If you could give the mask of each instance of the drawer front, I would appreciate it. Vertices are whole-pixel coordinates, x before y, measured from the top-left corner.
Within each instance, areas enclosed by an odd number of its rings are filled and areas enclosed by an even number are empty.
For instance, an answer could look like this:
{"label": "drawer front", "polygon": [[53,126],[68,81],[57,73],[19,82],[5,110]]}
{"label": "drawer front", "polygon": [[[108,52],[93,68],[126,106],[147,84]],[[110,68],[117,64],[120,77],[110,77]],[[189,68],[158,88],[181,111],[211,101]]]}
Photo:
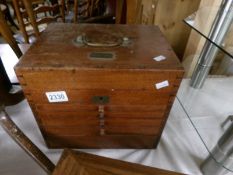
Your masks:
{"label": "drawer front", "polygon": [[71,70],[64,71],[66,70],[49,71],[43,70],[45,71],[33,71],[21,72],[22,77],[18,76],[20,83],[26,87],[31,90],[36,89],[50,90],[59,89],[106,89],[143,90],[141,89],[151,90],[155,90],[155,84],[168,80],[169,84],[166,88],[156,89],[156,91],[161,92],[170,92],[174,85],[179,85],[180,81],[176,79],[180,73],[175,72],[163,71],[154,71],[132,70],[120,70],[122,71],[117,70],[113,71],[114,70]]}
{"label": "drawer front", "polygon": [[54,135],[71,136],[98,136],[100,132],[99,133],[99,129],[98,125],[86,125],[68,126],[46,126],[42,125],[42,127],[45,133],[50,135]]}
{"label": "drawer front", "polygon": [[[68,98],[68,102],[62,102],[62,104],[72,104],[81,105],[93,105],[97,104],[98,106],[98,102],[96,102],[95,98],[99,97],[108,98],[108,102],[104,105],[118,106],[139,105],[166,105],[171,94],[167,93],[161,93],[159,94],[152,91],[140,90],[113,90],[115,91],[107,90],[65,90]],[[29,91],[31,92],[26,91],[25,93],[29,101],[33,101],[37,104],[54,104],[49,102],[47,97],[46,96],[46,91]]]}
{"label": "drawer front", "polygon": [[[58,114],[62,112],[86,112],[84,111],[94,112],[98,111],[98,105],[81,105],[77,103],[70,104],[58,103],[51,103],[49,104],[37,104],[36,107],[37,110],[46,113],[51,113]],[[136,115],[139,112],[153,112],[157,113],[158,112],[165,111],[167,107],[167,105],[166,104],[162,105],[163,104],[153,105],[136,105],[132,104],[128,105],[121,106],[123,105],[108,105],[108,104],[104,106],[106,112],[117,113],[115,114],[122,113],[135,112]]]}
{"label": "drawer front", "polygon": [[163,120],[159,119],[132,119],[114,118],[115,119],[106,117],[105,122],[105,133],[108,135],[113,135],[126,134],[131,135],[129,134],[136,135],[134,134],[153,135],[158,135],[162,124]]}
{"label": "drawer front", "polygon": [[87,137],[85,136],[72,136],[56,135],[46,134],[45,137],[47,144],[50,148],[113,148],[124,148],[145,149],[151,149],[155,148],[158,141],[159,136],[132,135],[121,135],[107,136],[109,135],[101,136],[91,136]]}
{"label": "drawer front", "polygon": [[[67,120],[52,119],[52,120],[47,118],[45,119],[42,118],[41,121],[43,128],[46,133],[64,135],[115,135],[124,134],[133,135],[137,134],[152,135],[158,135],[163,121],[162,119],[151,119],[119,118],[108,118],[107,115],[104,120],[104,124],[101,125],[101,121],[96,118],[92,119],[79,119],[77,118],[73,119],[67,118]],[[101,130],[104,130],[104,133],[101,132]]]}
{"label": "drawer front", "polygon": [[[98,114],[91,114],[86,112],[87,116],[83,116],[75,114],[59,115],[49,115],[51,114],[45,115],[39,115],[41,123],[41,124],[51,126],[76,126],[81,124],[82,125],[99,125],[100,122]],[[112,114],[109,116],[114,116],[114,118],[118,118],[122,120],[127,121],[133,119],[137,120],[135,119],[149,120],[147,119],[159,120],[163,119],[163,116],[161,115],[152,115],[151,113],[149,114],[153,116],[144,115],[140,116],[138,115],[122,114],[122,116],[117,114]],[[110,118],[109,117],[106,113],[105,120],[108,121],[112,121],[109,123],[113,123],[111,122],[116,120]],[[129,124],[131,123],[127,122],[125,122]]]}
{"label": "drawer front", "polygon": [[160,126],[151,126],[135,125],[137,126],[127,125],[120,126],[114,125],[106,125],[105,134],[100,134],[100,127],[92,125],[87,126],[79,125],[80,126],[64,127],[42,126],[43,127],[46,134],[56,135],[67,136],[105,136],[124,135],[146,135],[148,136],[159,135]]}
{"label": "drawer front", "polygon": [[62,112],[58,113],[54,112],[39,112],[38,115],[43,125],[52,126],[70,126],[70,127],[74,126],[78,126],[82,125],[85,126],[92,125],[98,126],[99,124],[99,116],[97,112],[90,112],[87,111],[83,112]]}

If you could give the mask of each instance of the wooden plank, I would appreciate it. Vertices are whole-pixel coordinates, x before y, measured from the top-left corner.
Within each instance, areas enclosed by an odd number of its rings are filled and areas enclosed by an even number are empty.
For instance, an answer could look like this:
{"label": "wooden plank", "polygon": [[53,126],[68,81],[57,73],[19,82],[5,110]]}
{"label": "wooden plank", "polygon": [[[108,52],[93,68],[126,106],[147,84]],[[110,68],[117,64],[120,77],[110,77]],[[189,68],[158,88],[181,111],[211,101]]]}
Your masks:
{"label": "wooden plank", "polygon": [[116,3],[116,24],[120,24],[121,23],[122,15],[125,15],[123,13],[123,9],[125,0],[117,0]]}
{"label": "wooden plank", "polygon": [[183,21],[186,17],[195,12],[198,8],[200,1],[201,0],[159,0],[159,1],[156,7],[155,22],[153,23],[159,25],[160,28],[163,33],[180,59],[182,59],[183,55],[188,39],[191,30],[190,29]]}
{"label": "wooden plank", "polygon": [[137,8],[138,0],[126,0],[127,4],[127,16],[126,20],[127,24],[135,24],[136,21],[135,14],[137,14],[137,10],[136,12]]}
{"label": "wooden plank", "polygon": [[172,46],[179,58],[182,59],[185,49],[189,36],[191,30],[188,26],[183,23],[183,19],[195,12],[198,8],[200,0],[161,0],[128,0],[128,7],[127,16],[128,18],[127,23],[132,24],[144,24],[151,25],[153,24],[158,25],[169,42]]}

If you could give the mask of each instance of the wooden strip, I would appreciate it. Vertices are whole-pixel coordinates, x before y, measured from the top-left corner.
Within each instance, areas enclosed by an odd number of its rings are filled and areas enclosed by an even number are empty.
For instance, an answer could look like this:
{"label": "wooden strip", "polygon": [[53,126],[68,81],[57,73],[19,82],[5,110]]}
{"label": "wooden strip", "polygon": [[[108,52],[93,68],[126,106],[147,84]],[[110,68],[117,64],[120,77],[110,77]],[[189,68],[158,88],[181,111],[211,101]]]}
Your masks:
{"label": "wooden strip", "polygon": [[142,126],[146,127],[153,126],[158,126],[160,125],[162,120],[160,119],[148,119],[140,118],[142,119],[128,118],[127,120],[123,118],[124,119],[120,118],[107,118],[107,116],[105,120],[106,126],[112,127],[110,126],[120,126],[125,127],[126,131],[128,127],[134,128],[136,130],[138,126]]}
{"label": "wooden strip", "polygon": [[155,135],[159,134],[159,130],[160,128],[155,126],[153,127],[145,127],[139,126],[135,128],[136,127],[127,127],[127,129],[124,129],[124,127],[114,126],[110,126],[105,128],[105,133],[108,135],[118,135],[120,134],[125,135],[140,134],[151,135]]}
{"label": "wooden strip", "polygon": [[102,136],[93,136],[89,137],[83,136],[84,137],[72,136],[65,136],[49,134],[46,134],[46,139],[47,145],[51,148],[87,148],[102,148],[100,149],[107,148],[112,148],[110,149],[119,148],[129,148],[140,149],[138,148],[148,149],[155,148],[155,144],[157,139],[157,136],[137,135],[112,135],[106,136],[108,135]]}
{"label": "wooden strip", "polygon": [[164,113],[164,111],[163,110],[154,112],[149,112],[141,111],[135,110],[137,111],[133,111],[125,112],[125,113],[121,111],[117,112],[108,112],[106,111],[105,113],[107,118],[124,118],[126,120],[131,118],[138,119],[151,119],[162,118]]}
{"label": "wooden strip", "polygon": [[162,120],[147,120],[149,119],[143,120],[132,120],[132,119],[125,122],[122,120],[117,120],[119,121],[107,119],[105,121],[106,124],[105,129],[105,133],[108,134],[112,135],[121,134],[137,134],[154,135],[158,135],[160,131],[160,126],[162,122]]}
{"label": "wooden strip", "polygon": [[93,126],[97,126],[99,123],[98,116],[97,114],[94,116],[89,116],[83,117],[85,116],[80,117],[80,118],[76,116],[75,117],[65,116],[63,115],[58,117],[56,116],[47,116],[39,115],[40,119],[42,125],[50,126],[65,127],[72,127],[87,126],[85,127]]}
{"label": "wooden strip", "polygon": [[61,15],[56,15],[58,16],[49,16],[41,18],[38,20],[36,22],[37,25],[47,24],[52,22],[57,21],[55,20],[61,17]]}
{"label": "wooden strip", "polygon": [[136,21],[135,16],[137,14],[137,10],[136,12],[137,8],[138,0],[126,0],[127,8],[127,24],[135,24]]}
{"label": "wooden strip", "polygon": [[55,127],[43,125],[43,129],[46,134],[50,134],[56,136],[60,135],[65,136],[97,136],[99,135],[99,127],[98,125],[94,126],[93,125],[85,126],[81,126],[81,125],[74,127]]}
{"label": "wooden strip", "polygon": [[59,5],[57,4],[56,4],[52,6],[45,5],[43,6],[39,6],[33,9],[33,10],[35,14],[49,12],[54,12],[54,11],[59,9]]}
{"label": "wooden strip", "polygon": [[[74,112],[89,111],[89,112],[98,110],[98,106],[96,105],[78,105],[78,103],[69,104],[65,104],[55,103],[53,104],[38,104],[37,103],[36,108],[38,111],[51,112],[60,112],[64,111],[69,112]],[[163,111],[166,109],[166,105],[132,105],[120,106],[122,105],[117,106],[109,105],[104,105],[105,111],[113,112],[130,112],[134,111],[149,112],[156,112]]]}
{"label": "wooden strip", "polygon": [[[57,120],[69,120],[74,119],[72,120],[78,119],[76,120],[93,119],[98,118],[98,112],[97,110],[95,111],[86,111],[68,112],[65,111],[61,112],[56,112],[48,111],[50,112],[44,111],[39,111],[37,112],[40,117],[44,119]],[[135,119],[151,119],[162,118],[164,112],[163,110],[155,112],[133,111],[124,112],[120,111],[116,112],[110,112],[105,110],[105,117],[110,119],[110,118],[114,119],[115,118],[120,118],[125,119],[125,120],[134,118]]]}
{"label": "wooden strip", "polygon": [[116,15],[115,13],[116,17],[116,22],[114,23],[119,24],[121,23],[122,15],[125,15],[122,13],[124,13],[123,9],[124,5],[124,1],[126,0],[117,0],[116,3]]}
{"label": "wooden strip", "polygon": [[[99,136],[100,134],[100,127],[98,126],[91,126],[91,125],[87,127],[86,126],[66,127],[60,127],[44,126],[44,131],[48,134],[63,136]],[[112,135],[110,136],[119,135],[125,135],[123,134],[130,135],[144,134],[147,135],[156,135],[159,133],[159,129],[161,129],[157,126],[142,126],[138,125],[138,126],[125,127],[115,126],[107,126],[105,127],[105,131],[106,135]]]}

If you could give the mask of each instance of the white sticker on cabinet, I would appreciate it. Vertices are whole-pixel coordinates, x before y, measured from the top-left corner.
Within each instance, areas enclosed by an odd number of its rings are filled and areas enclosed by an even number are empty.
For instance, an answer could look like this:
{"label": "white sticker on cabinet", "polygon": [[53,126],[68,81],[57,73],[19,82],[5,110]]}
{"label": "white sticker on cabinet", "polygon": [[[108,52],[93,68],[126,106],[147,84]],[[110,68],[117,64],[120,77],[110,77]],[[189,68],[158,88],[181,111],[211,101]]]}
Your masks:
{"label": "white sticker on cabinet", "polygon": [[66,102],[68,101],[68,99],[67,95],[65,91],[55,91],[53,92],[46,92],[46,96],[47,96],[49,102],[51,103]]}
{"label": "white sticker on cabinet", "polygon": [[167,79],[166,81],[165,81],[158,83],[155,84],[156,89],[160,89],[166,87],[170,86],[169,85],[169,83]]}
{"label": "white sticker on cabinet", "polygon": [[158,61],[158,62],[166,59],[166,57],[162,55],[152,58],[156,61]]}

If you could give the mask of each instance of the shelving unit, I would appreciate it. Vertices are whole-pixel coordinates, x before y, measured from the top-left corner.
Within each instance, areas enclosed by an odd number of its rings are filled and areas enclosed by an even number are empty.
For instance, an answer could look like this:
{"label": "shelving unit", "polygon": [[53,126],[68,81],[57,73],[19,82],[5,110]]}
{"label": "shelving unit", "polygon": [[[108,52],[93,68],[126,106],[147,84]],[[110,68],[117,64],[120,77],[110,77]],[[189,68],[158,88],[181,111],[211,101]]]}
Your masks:
{"label": "shelving unit", "polygon": [[[232,41],[227,40],[233,31],[232,19],[232,12],[233,8],[232,6],[226,11],[221,7],[210,7],[200,9],[195,13],[191,15],[184,20],[185,23],[203,37],[206,39],[205,43],[211,46],[213,51],[215,51],[213,64],[210,68],[211,75],[208,76],[203,87],[196,88],[192,83],[194,82],[188,79],[182,82],[187,84],[180,89],[177,95],[177,99],[181,107],[195,129],[205,147],[209,151],[209,156],[201,166],[201,168],[204,174],[219,175],[230,172],[233,172],[233,156],[232,152],[233,148],[233,127],[232,118],[233,110],[232,106],[233,100],[233,56]],[[227,30],[225,30],[225,34],[218,33],[218,35],[222,35],[222,39],[218,41],[211,36],[211,32],[213,32],[213,27],[220,13],[226,16],[227,20],[231,19],[231,23]],[[205,45],[201,53],[210,51],[209,50],[205,51]],[[200,59],[198,64],[202,63]],[[207,24],[210,27],[206,27]]]}

